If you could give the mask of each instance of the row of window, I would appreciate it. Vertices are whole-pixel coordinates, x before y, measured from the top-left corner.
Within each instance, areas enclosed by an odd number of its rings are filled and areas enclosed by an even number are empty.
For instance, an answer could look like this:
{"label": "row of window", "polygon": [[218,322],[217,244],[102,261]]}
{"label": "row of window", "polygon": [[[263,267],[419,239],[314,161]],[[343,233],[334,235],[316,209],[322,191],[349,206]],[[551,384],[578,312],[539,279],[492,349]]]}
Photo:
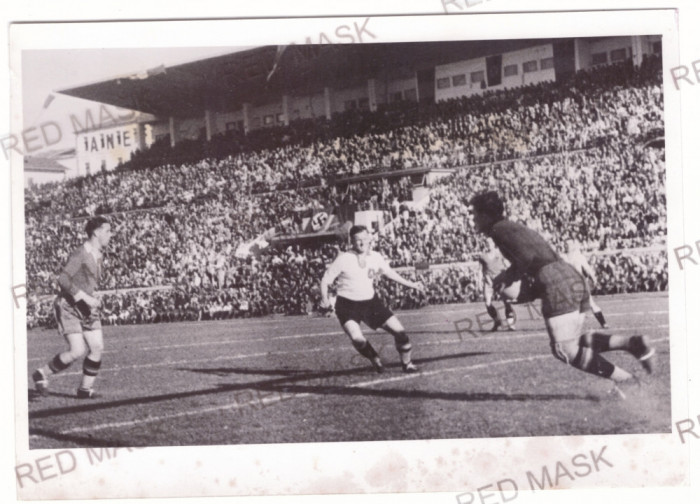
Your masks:
{"label": "row of window", "polygon": [[[609,52],[600,52],[591,54],[591,65],[603,65],[605,64],[623,61],[629,58],[632,58],[632,47],[628,47],[624,48],[620,48],[612,50]],[[662,46],[660,41],[652,43],[652,48],[653,54],[661,54]]]}
{"label": "row of window", "polygon": [[358,109],[363,110],[369,110],[369,98],[364,97],[356,100],[346,100],[344,103],[344,109],[345,111]]}
{"label": "row of window", "polygon": [[[539,60],[531,60],[522,63],[522,73],[529,73],[541,70],[545,70],[554,68],[554,61],[552,57]],[[443,89],[454,87],[465,86],[467,83],[467,74],[460,74],[437,79],[437,89]],[[480,84],[486,80],[484,70],[480,70],[469,73],[469,82],[473,84]],[[504,77],[510,77],[519,75],[519,68],[518,64],[509,64],[502,67]]]}
{"label": "row of window", "polygon": [[617,62],[626,60],[628,57],[632,57],[632,50],[631,46],[626,48],[621,48],[613,50],[609,52],[600,52],[591,54],[591,65],[604,65],[610,62]]}
{"label": "row of window", "polygon": [[[390,94],[388,98],[390,103],[405,101],[418,101],[417,92],[415,88],[411,88],[401,91],[397,91]],[[364,110],[369,110],[369,99],[366,97],[355,100],[346,100],[344,103],[344,111],[359,109]]]}
{"label": "row of window", "polygon": [[[107,168],[106,160],[101,160],[100,165],[100,170],[104,172]],[[86,161],[85,166],[85,170],[87,176],[91,173],[90,163]],[[117,165],[121,165],[123,162],[123,158],[119,156]]]}

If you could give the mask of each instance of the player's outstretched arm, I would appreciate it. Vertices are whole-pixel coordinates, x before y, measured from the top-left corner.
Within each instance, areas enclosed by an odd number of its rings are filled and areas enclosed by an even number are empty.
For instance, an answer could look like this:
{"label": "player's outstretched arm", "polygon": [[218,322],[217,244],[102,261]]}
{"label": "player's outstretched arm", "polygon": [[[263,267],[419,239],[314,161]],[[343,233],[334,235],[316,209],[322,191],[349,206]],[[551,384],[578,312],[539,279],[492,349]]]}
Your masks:
{"label": "player's outstretched arm", "polygon": [[424,286],[420,283],[411,281],[404,278],[391,268],[387,267],[382,269],[382,273],[388,278],[393,281],[409,288],[415,289],[421,291],[421,292],[425,290]]}

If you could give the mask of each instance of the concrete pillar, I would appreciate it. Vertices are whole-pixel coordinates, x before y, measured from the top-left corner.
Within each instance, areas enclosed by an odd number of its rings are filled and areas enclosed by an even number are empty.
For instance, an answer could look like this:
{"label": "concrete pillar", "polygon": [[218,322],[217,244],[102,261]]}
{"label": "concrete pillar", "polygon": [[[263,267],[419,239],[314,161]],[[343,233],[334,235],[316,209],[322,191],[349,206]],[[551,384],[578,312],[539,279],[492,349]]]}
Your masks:
{"label": "concrete pillar", "polygon": [[325,115],[326,119],[330,120],[332,115],[332,111],[331,90],[329,87],[324,87],[324,105]]}
{"label": "concrete pillar", "polygon": [[282,109],[283,121],[285,126],[289,126],[290,119],[288,118],[290,117],[289,110],[289,96],[287,95],[283,95],[282,100]]}
{"label": "concrete pillar", "polygon": [[244,133],[246,134],[250,131],[251,127],[250,118],[250,104],[248,103],[244,103],[242,108],[243,114],[243,121]]}
{"label": "concrete pillar", "polygon": [[376,79],[372,78],[367,80],[368,91],[368,95],[369,109],[373,112],[377,110],[376,82]]}
{"label": "concrete pillar", "polygon": [[141,151],[147,148],[146,141],[146,124],[144,123],[140,123],[137,125],[138,131],[138,138],[137,136],[138,147]]}
{"label": "concrete pillar", "polygon": [[207,141],[211,141],[213,134],[214,125],[213,122],[213,117],[215,113],[207,109],[205,112],[204,118],[206,138]]}
{"label": "concrete pillar", "polygon": [[632,55],[632,59],[635,66],[640,66],[643,60],[644,48],[644,44],[641,36],[631,36]]}
{"label": "concrete pillar", "polygon": [[414,78],[416,94],[416,102],[420,102],[421,98],[420,95],[420,91],[418,77],[418,73],[416,70]]}
{"label": "concrete pillar", "polygon": [[174,148],[177,142],[176,133],[177,135],[176,122],[176,121],[174,117],[170,116],[169,119],[169,132],[170,136],[171,148]]}

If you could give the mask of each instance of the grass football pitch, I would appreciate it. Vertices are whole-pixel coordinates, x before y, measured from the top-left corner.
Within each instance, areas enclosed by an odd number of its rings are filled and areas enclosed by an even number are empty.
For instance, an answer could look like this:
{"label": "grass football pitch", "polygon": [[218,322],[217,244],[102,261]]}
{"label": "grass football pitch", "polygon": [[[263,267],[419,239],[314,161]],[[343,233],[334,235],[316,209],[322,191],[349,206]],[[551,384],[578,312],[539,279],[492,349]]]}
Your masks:
{"label": "grass football pitch", "polygon": [[[648,334],[657,349],[654,374],[648,376],[637,361],[624,352],[607,352],[608,359],[641,377],[642,387],[625,389],[626,399],[610,393],[611,383],[566,366],[551,355],[543,320],[534,307],[517,306],[517,330],[490,332],[491,323],[482,304],[442,305],[397,313],[414,345],[414,361],[422,371],[417,374],[403,374],[391,335],[366,329],[365,334],[382,356],[387,371],[379,375],[353,348],[334,317],[287,317],[105,327],[105,351],[96,389],[100,398],[80,401],[74,397],[81,375],[80,362],[50,380],[49,396],[39,397],[32,391],[31,373],[66,347],[56,330],[33,330],[28,332],[28,419],[30,448],[97,447],[323,442],[671,432],[671,409],[668,309],[668,293],[596,297],[614,334]],[[598,322],[588,313],[585,328],[598,328]]]}

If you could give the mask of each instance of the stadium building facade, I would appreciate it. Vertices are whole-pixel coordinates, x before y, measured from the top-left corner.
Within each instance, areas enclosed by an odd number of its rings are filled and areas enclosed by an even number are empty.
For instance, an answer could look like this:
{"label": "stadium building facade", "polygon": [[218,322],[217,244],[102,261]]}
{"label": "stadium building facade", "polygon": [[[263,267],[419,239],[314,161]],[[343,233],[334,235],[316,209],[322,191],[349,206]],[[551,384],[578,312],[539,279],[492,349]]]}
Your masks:
{"label": "stadium building facade", "polygon": [[133,79],[120,78],[60,91],[64,94],[151,114],[155,117],[146,124],[142,121],[81,133],[76,140],[78,176],[111,169],[128,159],[135,150],[149,147],[156,141],[169,142],[172,148],[183,140],[201,140],[233,132],[244,133],[262,128],[288,125],[295,120],[321,118],[329,119],[336,113],[357,109],[374,111],[380,106],[405,101],[433,103],[505,88],[552,81],[580,70],[595,71],[596,66],[628,60],[639,66],[646,56],[661,53],[661,35],[507,41],[469,41],[404,44],[316,45],[267,46],[147,72],[145,78]]}
{"label": "stadium building facade", "polygon": [[153,127],[145,121],[139,121],[120,124],[112,124],[78,132],[76,136],[76,157],[77,165],[76,176],[83,176],[97,173],[104,170],[108,171],[128,161],[134,152],[145,149],[153,144],[152,133]]}

